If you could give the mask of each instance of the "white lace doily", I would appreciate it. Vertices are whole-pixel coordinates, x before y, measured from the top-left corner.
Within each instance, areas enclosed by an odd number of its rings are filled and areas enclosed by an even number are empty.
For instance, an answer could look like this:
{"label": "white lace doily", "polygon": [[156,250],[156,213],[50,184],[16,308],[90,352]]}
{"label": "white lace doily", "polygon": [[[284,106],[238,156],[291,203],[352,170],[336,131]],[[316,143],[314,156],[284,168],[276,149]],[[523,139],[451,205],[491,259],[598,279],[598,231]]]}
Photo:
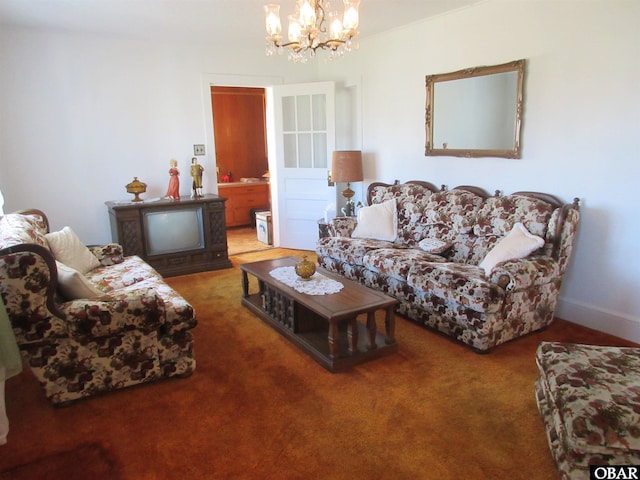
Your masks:
{"label": "white lace doily", "polygon": [[312,295],[321,295],[337,293],[343,288],[343,284],[327,277],[317,272],[307,280],[301,279],[295,272],[295,266],[288,266],[284,267],[279,267],[271,271],[270,275],[288,286],[293,288],[300,293]]}

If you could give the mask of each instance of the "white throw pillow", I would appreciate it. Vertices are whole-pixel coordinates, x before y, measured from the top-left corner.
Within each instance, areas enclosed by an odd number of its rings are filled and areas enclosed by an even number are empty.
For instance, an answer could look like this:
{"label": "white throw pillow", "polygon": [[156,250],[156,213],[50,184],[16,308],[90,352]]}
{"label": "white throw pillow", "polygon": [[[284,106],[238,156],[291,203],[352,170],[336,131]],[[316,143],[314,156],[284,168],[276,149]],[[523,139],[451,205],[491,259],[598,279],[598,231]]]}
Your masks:
{"label": "white throw pillow", "polygon": [[435,238],[425,238],[418,243],[419,248],[424,251],[435,254],[439,254],[444,252],[453,245],[452,243],[443,241]]}
{"label": "white throw pillow", "polygon": [[81,241],[75,232],[69,227],[65,226],[62,230],[46,234],[45,237],[56,260],[84,274],[100,265],[99,261]]}
{"label": "white throw pillow", "polygon": [[351,236],[353,238],[362,238],[391,241],[395,241],[397,237],[397,211],[395,198],[384,202],[366,207],[362,207],[359,211],[357,217],[357,225]]}
{"label": "white throw pillow", "polygon": [[69,300],[80,299],[89,299],[98,297],[103,294],[98,290],[78,271],[58,261],[56,261],[58,276],[58,289],[63,296]]}
{"label": "white throw pillow", "polygon": [[484,269],[488,276],[495,266],[499,263],[507,260],[523,258],[543,246],[545,242],[542,238],[531,234],[522,223],[518,222],[513,227],[509,234],[496,244],[479,265]]}

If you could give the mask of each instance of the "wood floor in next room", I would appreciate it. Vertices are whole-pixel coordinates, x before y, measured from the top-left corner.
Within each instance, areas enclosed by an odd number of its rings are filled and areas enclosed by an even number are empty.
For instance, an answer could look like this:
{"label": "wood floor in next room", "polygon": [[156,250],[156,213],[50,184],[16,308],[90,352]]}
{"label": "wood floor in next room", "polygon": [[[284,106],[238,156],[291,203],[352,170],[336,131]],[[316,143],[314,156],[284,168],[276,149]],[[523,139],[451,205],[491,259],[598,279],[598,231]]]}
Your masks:
{"label": "wood floor in next room", "polygon": [[229,227],[227,231],[228,254],[233,255],[264,250],[272,248],[272,246],[264,243],[257,239],[257,232],[255,228],[249,227]]}

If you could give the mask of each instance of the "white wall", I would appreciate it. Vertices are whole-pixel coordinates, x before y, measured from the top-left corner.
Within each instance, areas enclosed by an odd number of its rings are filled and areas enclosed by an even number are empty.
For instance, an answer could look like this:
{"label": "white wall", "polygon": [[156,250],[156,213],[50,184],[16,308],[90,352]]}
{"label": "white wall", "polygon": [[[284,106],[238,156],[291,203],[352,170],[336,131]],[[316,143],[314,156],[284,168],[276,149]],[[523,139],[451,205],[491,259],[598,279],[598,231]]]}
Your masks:
{"label": "white wall", "polygon": [[[262,46],[250,51],[228,50],[214,46],[183,44],[158,44],[112,37],[3,27],[0,36],[0,187],[6,199],[5,212],[26,208],[41,208],[48,216],[54,229],[70,225],[86,243],[103,243],[111,240],[105,200],[132,200],[124,186],[136,177],[149,185],[145,199],[164,196],[168,185],[169,159],[178,159],[181,175],[180,192],[184,195],[190,195],[189,167],[194,144],[206,144],[208,154],[213,153],[209,100],[204,98],[204,81],[231,74],[236,78],[278,77],[283,82],[307,81],[316,77],[316,67],[290,64],[285,58],[266,58]],[[213,156],[199,160],[205,169],[204,192],[215,192],[217,188]]]}
{"label": "white wall", "polygon": [[[639,139],[640,135],[640,2],[613,0],[591,1],[517,1],[491,0],[362,41],[359,51],[352,55],[352,61],[322,64],[320,76],[347,82],[362,79],[363,148],[366,182],[420,179],[451,187],[463,184],[479,185],[492,193],[496,188],[508,193],[520,190],[534,190],[554,194],[568,202],[580,196],[582,221],[575,253],[563,287],[558,316],[640,342],[640,256],[638,246],[640,231],[637,190],[640,179]],[[498,64],[523,58],[527,59],[522,160],[486,158],[474,159],[424,156],[425,75],[448,72],[474,66]]]}

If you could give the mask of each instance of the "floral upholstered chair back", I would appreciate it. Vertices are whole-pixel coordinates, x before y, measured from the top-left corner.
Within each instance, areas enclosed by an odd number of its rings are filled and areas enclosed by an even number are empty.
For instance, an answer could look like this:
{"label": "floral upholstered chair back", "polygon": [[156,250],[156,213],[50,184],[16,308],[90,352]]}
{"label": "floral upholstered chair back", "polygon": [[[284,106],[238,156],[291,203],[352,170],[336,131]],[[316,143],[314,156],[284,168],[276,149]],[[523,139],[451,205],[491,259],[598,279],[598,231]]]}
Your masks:
{"label": "floral upholstered chair back", "polygon": [[30,213],[11,213],[0,217],[0,250],[12,246],[24,243],[39,245],[48,249],[48,244],[45,237],[49,230],[48,222],[44,214],[38,214],[36,210],[29,210]]}
{"label": "floral upholstered chair back", "polygon": [[473,187],[457,187],[450,190],[443,190],[432,195],[427,203],[421,223],[425,226],[423,238],[437,239],[451,244],[452,248],[446,252],[446,256],[449,261],[466,263],[475,241],[473,230],[477,216],[488,194],[480,189]]}
{"label": "floral upholstered chair back", "polygon": [[558,260],[559,274],[564,273],[572,249],[579,220],[579,212],[577,199],[571,204],[564,204],[558,199],[549,195],[532,192],[517,192],[512,194],[503,196],[496,196],[488,198],[478,213],[473,232],[477,238],[469,257],[468,263],[480,262],[495,245],[510,232],[514,225],[519,222],[533,235],[543,238],[546,242],[539,252],[533,252]]}
{"label": "floral upholstered chair back", "polygon": [[368,193],[368,201],[370,205],[384,202],[396,198],[397,218],[398,228],[396,244],[415,248],[424,236],[424,225],[422,221],[425,209],[433,193],[439,190],[432,183],[417,181],[411,181],[403,184],[394,184],[374,183],[369,186]]}

